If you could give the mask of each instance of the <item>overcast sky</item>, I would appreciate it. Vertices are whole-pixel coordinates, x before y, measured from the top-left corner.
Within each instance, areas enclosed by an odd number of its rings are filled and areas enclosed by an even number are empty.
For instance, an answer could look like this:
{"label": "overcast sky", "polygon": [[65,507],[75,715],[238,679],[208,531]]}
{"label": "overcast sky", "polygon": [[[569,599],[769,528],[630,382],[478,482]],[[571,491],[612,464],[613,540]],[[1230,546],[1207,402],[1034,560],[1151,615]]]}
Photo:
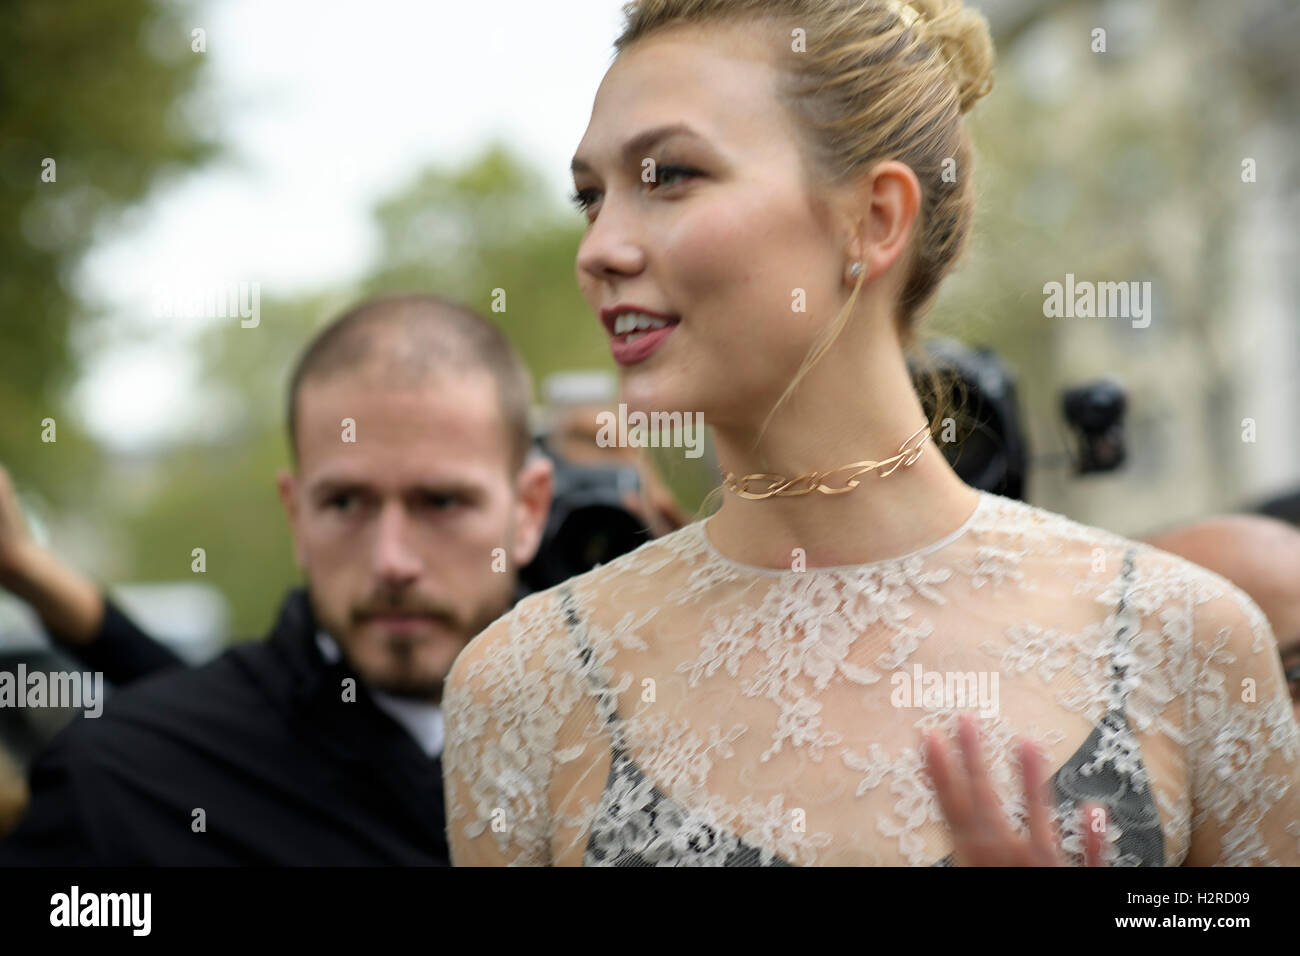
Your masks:
{"label": "overcast sky", "polygon": [[92,360],[76,401],[95,435],[121,448],[145,448],[185,429],[193,408],[195,359],[184,346],[198,325],[214,320],[155,317],[151,303],[158,286],[259,281],[263,297],[306,291],[362,276],[375,259],[377,238],[368,217],[376,199],[399,189],[430,162],[455,163],[469,158],[493,136],[502,136],[545,174],[558,199],[571,188],[567,164],[586,127],[595,91],[610,62],[622,0],[567,0],[554,4],[520,0],[384,0],[313,2],[306,0],[221,0],[207,4],[193,26],[206,30],[207,86],[193,113],[206,131],[227,147],[227,156],[156,192],[92,249],[79,278],[87,294],[110,310],[119,342]]}

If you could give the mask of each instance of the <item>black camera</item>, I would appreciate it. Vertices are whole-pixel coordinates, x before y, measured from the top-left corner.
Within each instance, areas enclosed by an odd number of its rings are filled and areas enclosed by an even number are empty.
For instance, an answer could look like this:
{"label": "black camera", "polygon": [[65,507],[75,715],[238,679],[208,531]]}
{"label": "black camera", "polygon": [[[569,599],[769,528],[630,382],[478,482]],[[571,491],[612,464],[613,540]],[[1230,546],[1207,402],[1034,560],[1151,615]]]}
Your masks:
{"label": "black camera", "polygon": [[946,411],[933,438],[957,474],[969,485],[1010,498],[1023,499],[1028,458],[1013,376],[1003,361],[988,348],[973,349],[951,339],[940,338],[925,342],[927,363],[921,363],[909,354],[908,367],[928,420],[932,422],[939,406]]}
{"label": "black camera", "polygon": [[1119,384],[1108,379],[1065,390],[1062,396],[1062,410],[1075,435],[1077,443],[1076,469],[1079,474],[1110,471],[1120,466],[1126,458],[1123,428],[1127,397]]}
{"label": "black camera", "polygon": [[536,441],[537,447],[553,459],[555,470],[553,501],[537,555],[520,573],[521,585],[532,591],[543,590],[633,550],[653,536],[643,521],[626,508],[624,501],[628,494],[640,494],[640,476],[635,468],[622,466],[593,466],[572,464],[549,452],[543,438]]}

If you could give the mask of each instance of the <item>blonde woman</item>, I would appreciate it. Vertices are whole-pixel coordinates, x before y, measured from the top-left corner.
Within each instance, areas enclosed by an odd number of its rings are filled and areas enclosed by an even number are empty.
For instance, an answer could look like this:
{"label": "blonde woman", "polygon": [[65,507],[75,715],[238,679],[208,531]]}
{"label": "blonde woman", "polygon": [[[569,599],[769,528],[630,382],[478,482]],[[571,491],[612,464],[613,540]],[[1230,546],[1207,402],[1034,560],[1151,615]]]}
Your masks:
{"label": "blonde woman", "polygon": [[1254,602],[1222,578],[1157,549],[965,486],[935,450],[902,351],[967,236],[975,193],[964,113],[991,88],[992,48],[984,20],[952,0],[644,0],[632,5],[573,162],[576,196],[590,223],[577,255],[577,278],[621,365],[622,399],[633,410],[703,412],[727,478],[717,512],[520,604],[477,637],[457,659],[446,693],[445,787],[451,852],[456,865],[858,865],[1101,862],[1136,865],[1298,863],[1290,822],[1300,817],[1300,743],[1271,631]]}

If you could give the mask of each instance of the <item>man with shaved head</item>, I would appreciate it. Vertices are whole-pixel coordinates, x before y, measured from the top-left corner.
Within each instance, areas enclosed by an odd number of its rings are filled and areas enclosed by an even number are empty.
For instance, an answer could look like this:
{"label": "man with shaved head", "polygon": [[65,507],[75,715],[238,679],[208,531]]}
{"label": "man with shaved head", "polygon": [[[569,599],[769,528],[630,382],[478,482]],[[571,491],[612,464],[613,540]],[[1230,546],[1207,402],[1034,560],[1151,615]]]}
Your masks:
{"label": "man with shaved head", "polygon": [[1237,514],[1206,519],[1145,537],[1151,545],[1180,556],[1221,575],[1246,592],[1256,603],[1272,626],[1287,675],[1296,719],[1300,723],[1300,530],[1278,519],[1254,515]]}
{"label": "man with shaved head", "polygon": [[307,575],[315,617],[342,646],[346,657],[371,686],[402,697],[437,701],[457,651],[512,604],[518,571],[535,553],[550,502],[550,464],[541,460],[528,463],[531,384],[524,366],[499,330],[464,307],[417,296],[367,303],[342,316],[308,345],[290,382],[288,421],[297,469],[280,474],[277,485],[292,530],[297,560]]}
{"label": "man with shaved head", "polygon": [[[235,647],[203,668],[167,670],[134,683],[111,698],[99,720],[74,720],[32,765],[32,803],[16,831],[0,844],[0,865],[305,865],[448,864],[442,804],[440,699],[445,678],[463,645],[514,603],[518,571],[537,550],[551,500],[551,464],[529,453],[530,377],[497,327],[454,302],[415,296],[366,302],[331,323],[305,349],[291,378],[287,413],[293,466],[276,479],[306,586],[288,594],[268,640]],[[121,616],[103,598],[65,598],[62,608],[82,606],[82,629],[112,627]]]}

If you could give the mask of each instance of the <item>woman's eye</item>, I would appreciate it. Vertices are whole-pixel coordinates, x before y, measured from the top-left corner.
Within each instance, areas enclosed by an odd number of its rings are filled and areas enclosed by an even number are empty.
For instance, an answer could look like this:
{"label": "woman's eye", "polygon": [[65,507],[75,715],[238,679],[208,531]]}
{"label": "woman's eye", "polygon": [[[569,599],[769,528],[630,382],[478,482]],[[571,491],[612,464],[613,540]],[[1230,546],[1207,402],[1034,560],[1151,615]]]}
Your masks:
{"label": "woman's eye", "polygon": [[570,201],[574,203],[580,212],[586,212],[595,201],[595,195],[596,191],[591,189],[575,190],[570,196]]}
{"label": "woman's eye", "polygon": [[[700,175],[700,171],[693,168],[677,165],[663,165],[658,168],[656,177],[652,184],[658,186],[669,186],[680,180]],[[598,200],[600,191],[593,189],[583,189],[571,192],[569,199],[580,212],[587,213]]]}
{"label": "woman's eye", "polygon": [[688,167],[672,165],[659,166],[657,180],[658,184],[663,185],[671,184],[665,181],[674,179],[679,176],[683,178],[687,178],[695,175],[699,175],[699,171]]}

